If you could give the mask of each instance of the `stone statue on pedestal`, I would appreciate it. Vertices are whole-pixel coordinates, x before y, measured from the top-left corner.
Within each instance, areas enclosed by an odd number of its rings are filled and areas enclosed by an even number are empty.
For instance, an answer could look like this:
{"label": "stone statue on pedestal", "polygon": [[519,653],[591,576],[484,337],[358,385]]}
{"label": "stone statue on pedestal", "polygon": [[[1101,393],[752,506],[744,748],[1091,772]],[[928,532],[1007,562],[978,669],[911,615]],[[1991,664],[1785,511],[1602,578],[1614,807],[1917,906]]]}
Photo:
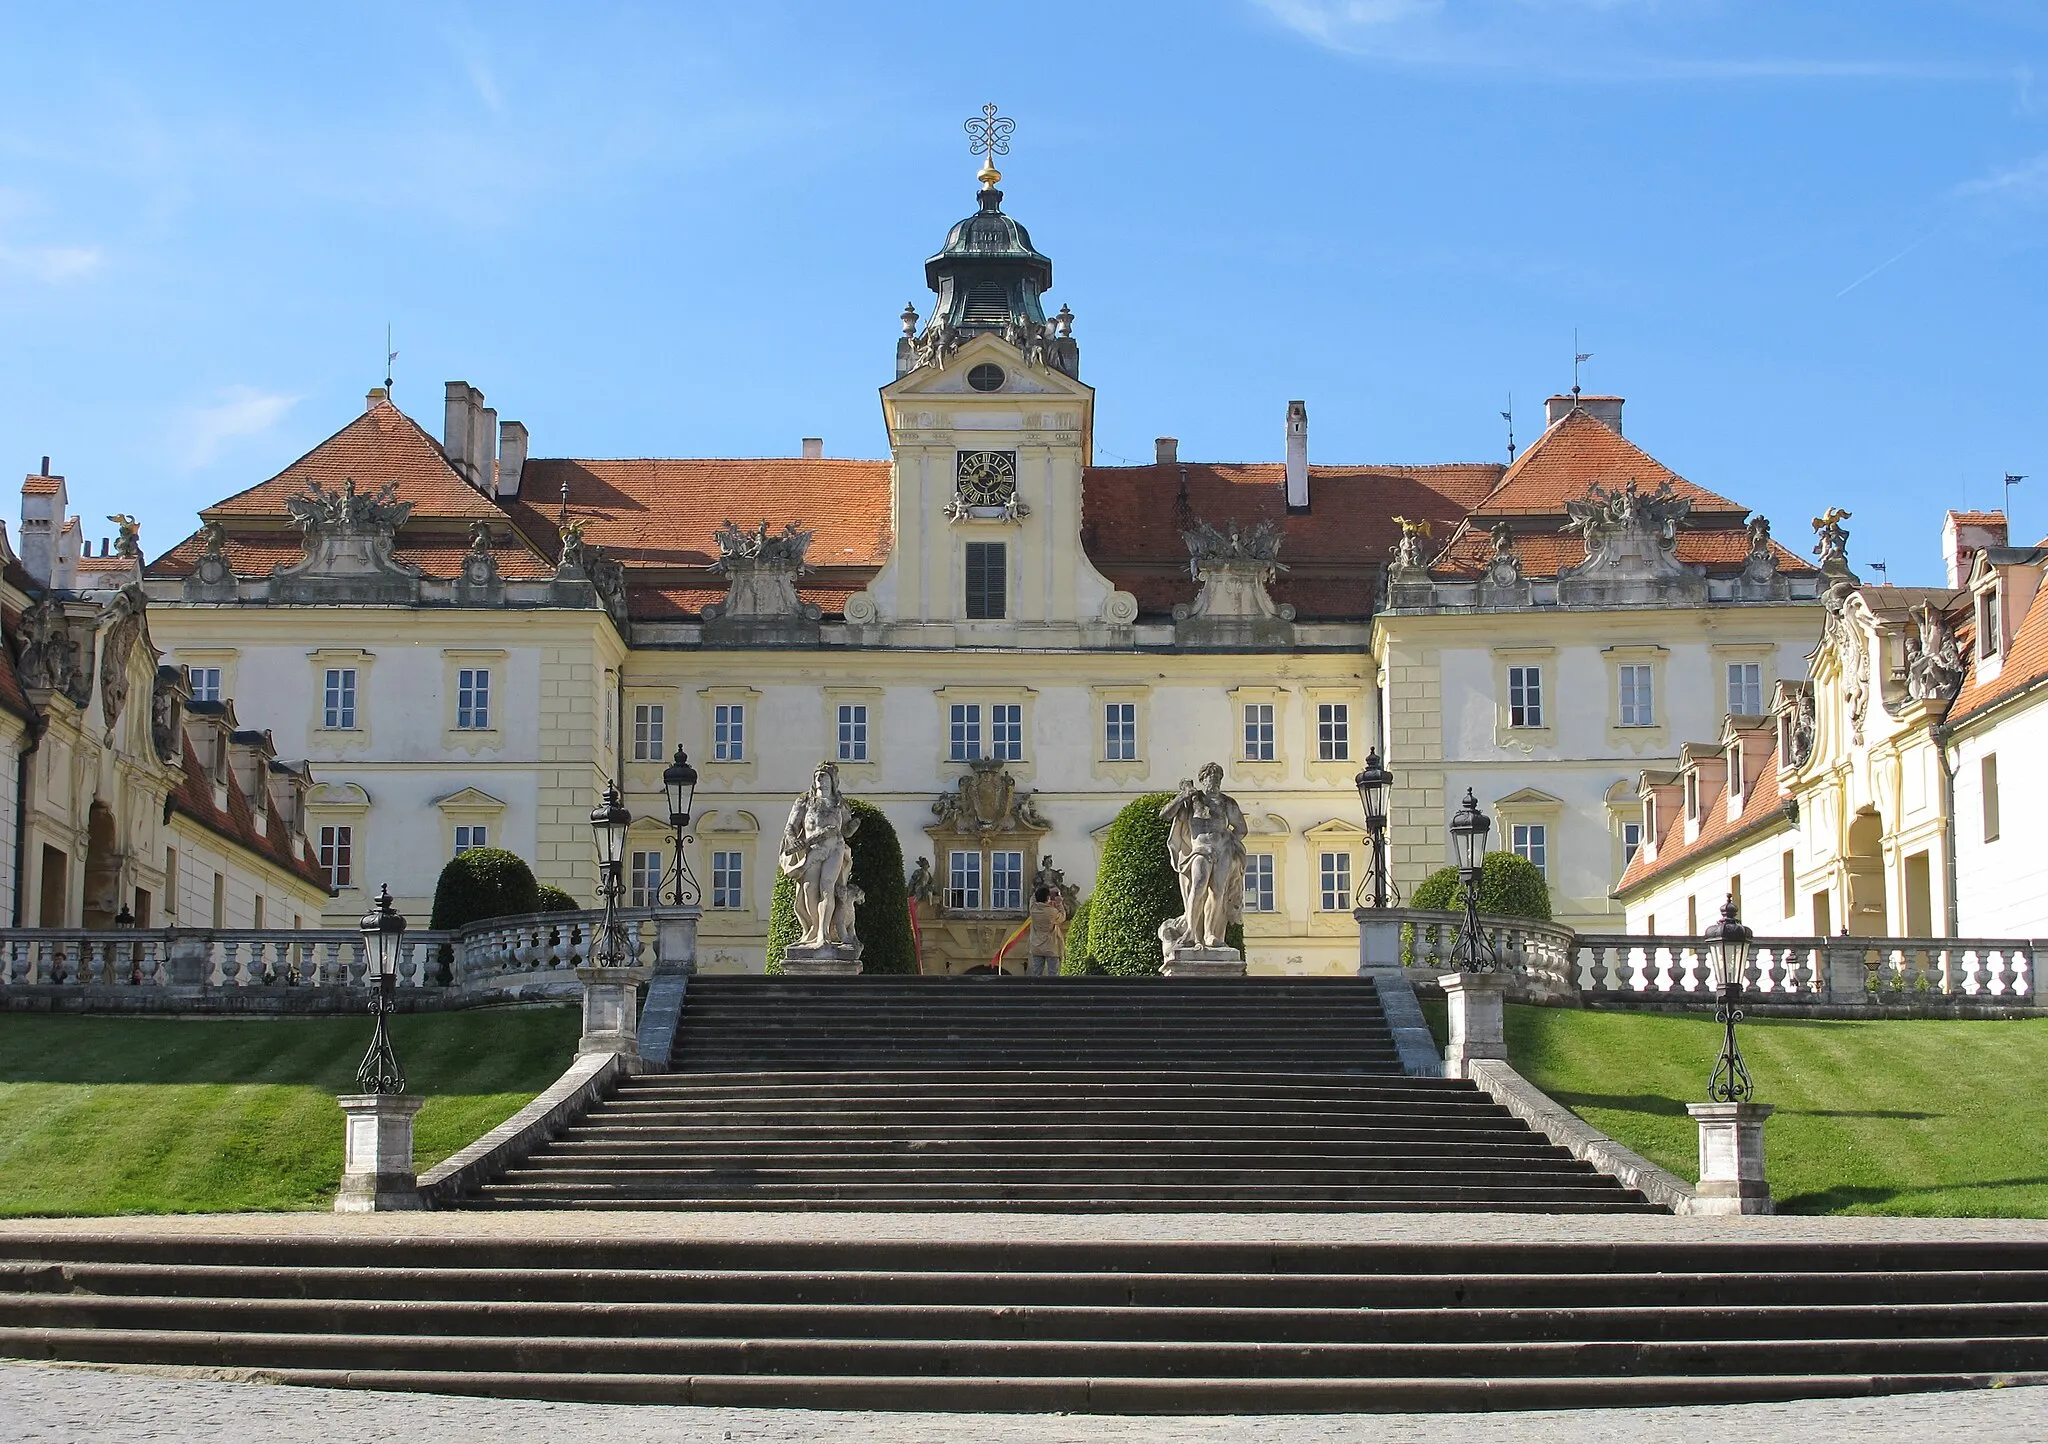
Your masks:
{"label": "stone statue on pedestal", "polygon": [[855,914],[863,895],[853,883],[850,841],[860,822],[841,792],[836,764],[824,762],[816,769],[810,790],[795,803],[788,818],[779,855],[779,870],[795,880],[794,906],[801,937],[784,952],[784,969],[793,972],[858,972],[861,947],[855,931]]}
{"label": "stone statue on pedestal", "polygon": [[1162,924],[1159,931],[1167,972],[1243,970],[1243,956],[1226,941],[1230,924],[1241,920],[1248,827],[1239,804],[1221,789],[1223,769],[1212,761],[1201,769],[1198,782],[1183,781],[1174,797],[1161,808],[1161,816],[1169,822],[1168,849],[1178,879],[1184,907],[1183,914]]}

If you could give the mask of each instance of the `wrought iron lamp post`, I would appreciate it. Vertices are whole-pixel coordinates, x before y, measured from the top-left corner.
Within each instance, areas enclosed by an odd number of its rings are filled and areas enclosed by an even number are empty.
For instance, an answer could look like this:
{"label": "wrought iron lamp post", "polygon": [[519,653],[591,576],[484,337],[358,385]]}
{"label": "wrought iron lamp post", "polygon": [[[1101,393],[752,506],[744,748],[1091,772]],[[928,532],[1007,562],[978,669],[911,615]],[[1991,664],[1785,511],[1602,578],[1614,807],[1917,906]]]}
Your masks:
{"label": "wrought iron lamp post", "polygon": [[603,914],[592,963],[601,967],[620,966],[625,963],[622,930],[617,914],[624,887],[623,866],[632,816],[620,799],[614,784],[608,781],[599,803],[590,815],[600,868],[599,884]]}
{"label": "wrought iron lamp post", "polygon": [[685,849],[698,773],[689,763],[684,749],[678,745],[674,761],[663,771],[663,783],[668,805],[674,852],[674,869],[675,885],[672,900],[675,907],[693,906],[700,900],[701,888],[688,864]]}
{"label": "wrought iron lamp post", "polygon": [[1468,972],[1496,971],[1499,962],[1490,942],[1485,937],[1479,921],[1479,894],[1486,848],[1485,841],[1491,827],[1491,819],[1480,810],[1474,790],[1468,787],[1459,810],[1454,814],[1449,825],[1459,882],[1464,898],[1464,914],[1452,956],[1458,968]]}
{"label": "wrought iron lamp post", "polygon": [[371,1007],[375,1021],[372,1043],[356,1073],[361,1092],[371,1095],[403,1094],[407,1083],[391,1042],[387,1021],[393,1009],[401,944],[408,922],[394,907],[387,885],[381,885],[379,895],[359,924],[364,941],[367,977],[375,986]]}
{"label": "wrought iron lamp post", "polygon": [[1375,747],[1368,752],[1364,768],[1355,776],[1355,783],[1363,809],[1369,840],[1369,876],[1366,881],[1373,909],[1384,909],[1389,905],[1390,883],[1387,854],[1387,805],[1393,774],[1383,766],[1381,757]]}
{"label": "wrought iron lamp post", "polygon": [[1724,1027],[1724,1046],[1710,1079],[1709,1099],[1718,1103],[1748,1103],[1752,1097],[1752,1085],[1736,1042],[1736,1025],[1743,1015],[1740,1007],[1754,932],[1740,921],[1738,907],[1731,893],[1722,907],[1719,919],[1704,931],[1702,940],[1718,995],[1716,1018]]}

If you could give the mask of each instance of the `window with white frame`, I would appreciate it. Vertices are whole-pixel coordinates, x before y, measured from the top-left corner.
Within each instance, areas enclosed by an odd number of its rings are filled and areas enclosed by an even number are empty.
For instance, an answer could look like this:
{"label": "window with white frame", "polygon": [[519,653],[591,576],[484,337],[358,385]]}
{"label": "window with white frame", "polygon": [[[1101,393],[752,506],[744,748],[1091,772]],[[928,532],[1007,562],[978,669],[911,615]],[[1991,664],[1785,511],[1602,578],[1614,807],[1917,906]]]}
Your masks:
{"label": "window with white frame", "polygon": [[1624,821],[1621,827],[1621,836],[1623,857],[1622,862],[1624,870],[1631,865],[1641,846],[1643,830],[1643,823],[1636,821]]}
{"label": "window with white frame", "polygon": [[738,851],[714,851],[712,858],[711,906],[715,909],[739,909],[743,907],[744,870],[743,855]]}
{"label": "window with white frame", "polygon": [[745,703],[719,703],[714,706],[713,760],[720,762],[740,762],[745,760]]}
{"label": "window with white frame", "polygon": [[1132,702],[1110,702],[1105,705],[1105,761],[1132,761],[1137,759],[1136,704]]}
{"label": "window with white frame", "polygon": [[1346,761],[1350,760],[1349,739],[1349,709],[1347,703],[1318,703],[1317,724],[1318,759],[1322,761]]}
{"label": "window with white frame", "polygon": [[1243,707],[1243,759],[1249,761],[1271,761],[1275,759],[1274,705],[1270,703],[1246,703]]}
{"label": "window with white frame", "polygon": [[356,724],[358,677],[356,668],[335,667],[324,669],[323,728],[331,730],[355,730]]}
{"label": "window with white frame", "polygon": [[1732,662],[1727,664],[1728,711],[1735,715],[1759,716],[1763,713],[1762,664],[1752,662]]}
{"label": "window with white frame", "polygon": [[868,760],[868,707],[861,703],[842,703],[837,706],[837,759],[843,762],[864,762]]}
{"label": "window with white frame", "polygon": [[637,908],[658,907],[661,900],[660,896],[665,872],[664,855],[659,849],[635,850],[630,854],[628,880],[628,905]]}
{"label": "window with white frame", "polygon": [[457,687],[457,710],[456,725],[459,730],[488,730],[491,725],[491,674],[488,668],[463,668],[458,670]]}
{"label": "window with white frame", "polygon": [[321,825],[318,840],[320,866],[327,877],[330,888],[337,891],[351,888],[353,884],[353,827],[345,825]]}
{"label": "window with white frame", "polygon": [[1617,669],[1618,674],[1620,725],[1626,727],[1649,727],[1655,725],[1652,667],[1648,664],[1621,664]]}
{"label": "window with white frame", "polygon": [[2003,649],[1999,627],[2001,612],[1998,590],[1994,587],[1977,597],[1976,615],[1977,655],[1979,659],[1985,660],[2002,655]]}
{"label": "window with white frame", "polygon": [[217,703],[222,700],[222,669],[217,666],[189,666],[185,668],[192,702]]}
{"label": "window with white frame", "polygon": [[1547,874],[1547,825],[1538,823],[1513,823],[1510,829],[1511,848],[1514,853],[1532,864],[1541,873]]}
{"label": "window with white frame", "polygon": [[1519,665],[1508,667],[1509,713],[1509,726],[1517,728],[1540,728],[1544,726],[1543,698],[1541,668],[1534,665]]}
{"label": "window with white frame", "polygon": [[982,908],[982,854],[978,851],[955,851],[950,854],[947,899],[947,908],[957,910],[978,910]]}
{"label": "window with white frame", "polygon": [[488,847],[488,827],[483,824],[461,824],[454,827],[454,852],[457,856],[469,850]]}
{"label": "window with white frame", "polygon": [[1320,886],[1320,910],[1328,912],[1349,911],[1354,903],[1351,879],[1351,855],[1347,852],[1327,852],[1320,853],[1319,862]]}
{"label": "window with white frame", "polygon": [[991,706],[991,756],[1004,760],[1020,760],[1023,756],[1022,705],[1014,703],[996,703]]}
{"label": "window with white frame", "polygon": [[1270,913],[1276,911],[1274,857],[1266,853],[1247,853],[1246,862],[1243,909],[1249,913]]}
{"label": "window with white frame", "polygon": [[665,704],[635,704],[633,716],[633,738],[632,757],[635,762],[662,762],[665,752]]}
{"label": "window with white frame", "polygon": [[1016,851],[996,851],[990,854],[990,905],[992,909],[1017,911],[1024,909],[1024,870],[1023,853]]}
{"label": "window with white frame", "polygon": [[950,761],[972,761],[981,757],[981,708],[979,704],[954,703],[949,705],[949,739],[948,756]]}

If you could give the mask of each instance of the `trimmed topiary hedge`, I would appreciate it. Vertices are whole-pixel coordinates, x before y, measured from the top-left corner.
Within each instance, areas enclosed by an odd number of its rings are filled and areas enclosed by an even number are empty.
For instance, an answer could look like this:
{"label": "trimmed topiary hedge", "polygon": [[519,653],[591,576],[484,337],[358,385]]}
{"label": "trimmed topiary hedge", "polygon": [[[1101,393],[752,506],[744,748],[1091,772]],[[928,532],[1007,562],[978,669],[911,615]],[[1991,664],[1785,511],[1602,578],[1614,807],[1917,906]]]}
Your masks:
{"label": "trimmed topiary hedge", "polygon": [[1158,973],[1163,961],[1158,926],[1182,912],[1178,883],[1167,849],[1168,824],[1158,813],[1174,794],[1154,791],[1135,798],[1118,813],[1109,830],[1091,903],[1087,947],[1101,971],[1117,976],[1138,976]]}
{"label": "trimmed topiary hedge", "polygon": [[[1484,856],[1479,887],[1479,906],[1482,913],[1549,921],[1553,917],[1547,885],[1539,868],[1513,852],[1495,851]],[[1419,909],[1458,911],[1466,905],[1455,867],[1447,866],[1429,875],[1416,890],[1410,905]]]}
{"label": "trimmed topiary hedge", "polygon": [[[861,940],[863,972],[870,974],[916,974],[917,954],[911,926],[903,858],[897,834],[883,811],[862,800],[847,799],[860,824],[851,841],[853,883],[866,895],[856,912],[856,931]],[[767,972],[779,975],[786,949],[798,939],[800,931],[794,909],[795,878],[778,874],[771,901],[767,947]]]}
{"label": "trimmed topiary hedge", "polygon": [[1087,975],[1098,970],[1094,965],[1088,942],[1092,904],[1091,900],[1080,902],[1070,920],[1065,950],[1060,969],[1062,975],[1076,976]]}
{"label": "trimmed topiary hedge", "polygon": [[550,885],[543,884],[537,888],[537,911],[544,913],[568,912],[581,910],[580,905],[574,897],[563,889]]}
{"label": "trimmed topiary hedge", "polygon": [[433,930],[455,929],[486,919],[539,912],[539,888],[528,863],[510,851],[494,848],[471,848],[457,855],[442,869],[436,889],[429,926]]}

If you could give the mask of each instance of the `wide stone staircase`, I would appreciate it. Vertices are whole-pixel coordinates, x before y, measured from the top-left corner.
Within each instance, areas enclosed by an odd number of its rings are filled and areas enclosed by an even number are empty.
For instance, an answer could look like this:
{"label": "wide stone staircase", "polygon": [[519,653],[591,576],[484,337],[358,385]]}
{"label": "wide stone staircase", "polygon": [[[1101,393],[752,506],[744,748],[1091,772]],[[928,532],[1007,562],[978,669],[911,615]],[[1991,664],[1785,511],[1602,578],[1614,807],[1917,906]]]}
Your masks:
{"label": "wide stone staircase", "polygon": [[637,1077],[471,1201],[496,1208],[713,1209],[1028,1209],[1062,1211],[1650,1211],[1654,1206],[1535,1133],[1468,1082],[1402,1076],[1374,985],[1363,979],[1190,980],[704,977],[689,983],[673,1058],[682,1071]]}
{"label": "wide stone staircase", "polygon": [[0,1357],[240,1371],[270,1382],[573,1400],[850,1408],[1187,1413],[1501,1409],[1751,1401],[2041,1383],[2048,1372],[2048,1246],[2033,1242],[1797,1245],[1731,1237],[1490,1243],[1483,1232],[1440,1242],[984,1242],[946,1237],[845,1240],[520,1237],[511,1219],[502,1237],[342,1236],[295,1224],[270,1238],[0,1231]]}

